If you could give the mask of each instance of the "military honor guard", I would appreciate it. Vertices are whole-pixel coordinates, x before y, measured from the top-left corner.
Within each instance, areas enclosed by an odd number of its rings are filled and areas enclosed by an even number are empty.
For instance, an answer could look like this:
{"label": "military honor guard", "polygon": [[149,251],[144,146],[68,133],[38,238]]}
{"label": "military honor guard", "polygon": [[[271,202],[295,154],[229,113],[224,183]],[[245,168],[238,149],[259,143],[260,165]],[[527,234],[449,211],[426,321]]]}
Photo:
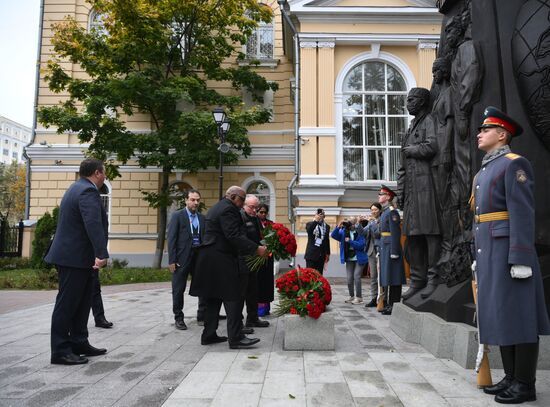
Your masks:
{"label": "military honor guard", "polygon": [[400,242],[401,235],[400,216],[398,211],[392,204],[396,194],[389,187],[382,185],[379,194],[379,202],[382,206],[382,211],[380,217],[379,229],[380,235],[380,284],[385,290],[388,303],[385,308],[380,312],[385,315],[391,315],[394,302],[400,302],[401,298],[402,285],[406,284],[406,280],[402,255],[402,250]]}
{"label": "military honor guard", "polygon": [[499,346],[505,374],[504,378],[497,384],[483,389],[485,393],[494,394],[496,403],[513,404],[536,400],[535,384],[540,335],[550,335],[550,323],[545,303],[541,275],[534,241],[535,233],[534,188],[533,170],[528,160],[510,151],[509,143],[523,132],[521,126],[499,109],[489,106],[484,113],[484,119],[477,137],[479,149],[486,152],[480,170],[473,180],[471,206],[475,215],[474,223],[476,267],[478,290],[478,311],[479,339],[482,344]]}

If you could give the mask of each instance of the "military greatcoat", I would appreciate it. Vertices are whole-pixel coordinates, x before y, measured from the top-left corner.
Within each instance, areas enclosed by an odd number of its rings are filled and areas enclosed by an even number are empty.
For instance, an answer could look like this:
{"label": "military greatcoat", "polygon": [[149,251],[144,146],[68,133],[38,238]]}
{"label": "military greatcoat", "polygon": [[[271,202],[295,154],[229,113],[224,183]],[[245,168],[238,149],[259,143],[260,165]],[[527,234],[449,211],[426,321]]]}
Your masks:
{"label": "military greatcoat", "polygon": [[[406,283],[402,252],[400,241],[401,233],[399,212],[392,207],[387,206],[382,212],[380,218],[379,230],[380,234],[380,285],[384,287],[392,285],[401,285]],[[398,258],[392,260],[391,255],[398,255]]]}
{"label": "military greatcoat", "polygon": [[[534,243],[535,231],[535,222],[532,167],[526,158],[510,153],[498,157],[484,164],[474,179],[472,205],[476,215],[507,211],[509,219],[480,222],[478,217],[474,225],[478,288],[478,318],[480,333],[480,343],[500,346],[537,342],[538,336],[550,334],[550,324],[546,307],[539,265]],[[525,279],[515,279],[510,276],[511,265],[524,265],[532,268],[533,275]]]}

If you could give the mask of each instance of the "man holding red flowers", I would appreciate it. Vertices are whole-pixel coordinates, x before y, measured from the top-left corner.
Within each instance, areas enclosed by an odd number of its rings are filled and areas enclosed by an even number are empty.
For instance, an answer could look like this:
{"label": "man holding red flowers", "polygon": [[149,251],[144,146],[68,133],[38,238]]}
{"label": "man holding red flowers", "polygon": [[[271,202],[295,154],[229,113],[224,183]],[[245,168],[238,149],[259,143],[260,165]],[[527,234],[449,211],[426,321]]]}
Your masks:
{"label": "man holding red flowers", "polygon": [[[244,190],[237,186],[232,186],[226,192],[225,196],[208,211],[205,220],[205,231],[203,243],[197,252],[197,259],[194,277],[191,284],[190,295],[204,297],[206,301],[205,322],[204,328],[201,338],[201,344],[206,345],[222,342],[228,340],[230,349],[247,348],[259,342],[258,338],[247,338],[241,331],[241,310],[240,306],[241,294],[239,280],[239,254],[256,254],[260,256],[267,256],[267,250],[265,246],[261,246],[247,238],[243,221],[239,210],[244,206],[246,195]],[[228,338],[217,335],[219,312],[222,302],[226,311]]]}

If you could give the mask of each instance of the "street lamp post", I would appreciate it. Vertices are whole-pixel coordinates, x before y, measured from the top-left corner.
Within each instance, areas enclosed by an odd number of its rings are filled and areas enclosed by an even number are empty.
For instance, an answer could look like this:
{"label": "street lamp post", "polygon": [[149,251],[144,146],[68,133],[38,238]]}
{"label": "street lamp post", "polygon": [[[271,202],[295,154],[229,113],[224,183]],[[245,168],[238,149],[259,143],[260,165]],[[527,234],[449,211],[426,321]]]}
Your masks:
{"label": "street lamp post", "polygon": [[225,142],[225,137],[229,130],[230,126],[230,122],[227,117],[223,108],[217,106],[212,113],[217,126],[217,130],[218,136],[220,140],[220,144],[218,148],[219,152],[219,199],[221,200],[223,197],[223,155],[229,151],[229,146]]}

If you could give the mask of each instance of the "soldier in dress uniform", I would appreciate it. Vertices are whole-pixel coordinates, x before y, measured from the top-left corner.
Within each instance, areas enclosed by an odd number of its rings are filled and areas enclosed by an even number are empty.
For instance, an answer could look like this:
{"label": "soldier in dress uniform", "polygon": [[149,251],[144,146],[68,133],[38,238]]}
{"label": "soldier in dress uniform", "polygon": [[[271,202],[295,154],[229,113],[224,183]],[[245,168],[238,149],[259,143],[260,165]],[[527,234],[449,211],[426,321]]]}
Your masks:
{"label": "soldier in dress uniform", "polygon": [[380,285],[385,289],[388,302],[387,306],[383,309],[382,314],[389,315],[392,313],[393,303],[400,302],[401,298],[402,285],[406,283],[406,281],[400,241],[401,236],[400,217],[398,210],[393,207],[393,200],[396,195],[389,187],[382,185],[379,194],[378,200],[382,207],[379,226],[380,238]]}
{"label": "soldier in dress uniform", "polygon": [[484,393],[495,394],[495,402],[510,404],[536,400],[535,381],[540,335],[550,335],[550,323],[545,303],[541,275],[535,245],[534,181],[532,167],[527,159],[511,152],[509,145],[511,140],[522,133],[521,126],[501,111],[489,106],[484,113],[484,120],[477,135],[479,149],[486,152],[481,168],[474,178],[472,189],[471,206],[475,215],[474,223],[476,266],[478,286],[478,320],[480,336],[480,343],[499,346],[506,376],[498,383],[484,389]]}

